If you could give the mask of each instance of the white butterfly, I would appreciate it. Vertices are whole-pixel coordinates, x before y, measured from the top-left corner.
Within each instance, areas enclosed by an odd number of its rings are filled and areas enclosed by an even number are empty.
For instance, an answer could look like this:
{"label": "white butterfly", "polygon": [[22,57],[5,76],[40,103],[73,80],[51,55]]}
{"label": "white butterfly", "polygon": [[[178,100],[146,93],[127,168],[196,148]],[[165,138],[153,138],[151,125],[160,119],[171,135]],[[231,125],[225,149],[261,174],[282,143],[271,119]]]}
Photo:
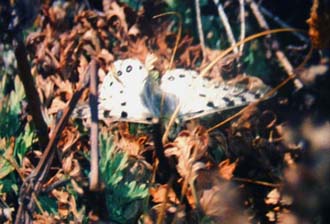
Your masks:
{"label": "white butterfly", "polygon": [[114,69],[108,73],[103,82],[99,94],[99,109],[101,112],[101,117],[110,117],[116,120],[123,120],[141,123],[149,123],[154,118],[158,118],[161,116],[170,116],[179,105],[179,118],[186,120],[229,109],[235,107],[243,106],[260,98],[265,93],[262,91],[250,92],[240,88],[214,82],[200,76],[195,70],[175,69],[167,71],[161,78],[160,85],[156,83],[151,79],[145,66],[138,59],[126,59],[114,61]]}

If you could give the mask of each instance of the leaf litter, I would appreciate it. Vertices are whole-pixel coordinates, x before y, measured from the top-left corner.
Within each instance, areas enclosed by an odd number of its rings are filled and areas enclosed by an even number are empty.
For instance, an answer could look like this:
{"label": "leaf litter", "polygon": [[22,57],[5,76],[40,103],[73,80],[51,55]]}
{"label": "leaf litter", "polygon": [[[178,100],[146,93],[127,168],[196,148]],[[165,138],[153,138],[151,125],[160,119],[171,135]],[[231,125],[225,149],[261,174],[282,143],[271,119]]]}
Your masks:
{"label": "leaf litter", "polygon": [[[299,125],[290,124],[283,112],[295,98],[290,96],[284,105],[278,102],[280,98],[274,96],[269,103],[277,106],[269,107],[263,105],[246,110],[238,119],[209,134],[206,128],[228,115],[219,115],[205,120],[188,122],[184,127],[177,126],[162,149],[155,143],[161,134],[142,125],[122,123],[100,123],[100,165],[102,184],[101,192],[91,192],[88,187],[90,141],[85,123],[70,120],[58,138],[56,155],[38,198],[38,208],[32,212],[34,223],[72,222],[82,223],[104,221],[123,223],[166,223],[244,223],[252,222],[275,223],[298,223],[303,220],[311,221],[315,216],[324,218],[322,197],[326,191],[315,192],[316,188],[327,186],[328,163],[328,122],[319,127],[312,119],[306,119]],[[113,1],[105,3],[102,11],[88,9],[73,1],[60,4],[44,3],[37,20],[37,31],[28,34],[26,44],[32,63],[31,70],[34,76],[45,119],[50,130],[54,130],[58,117],[67,106],[69,101],[84,80],[84,73],[92,57],[96,58],[100,66],[98,70],[100,82],[111,68],[112,61],[122,58],[137,58],[162,73],[169,67],[175,35],[173,21],[164,18],[151,20],[143,8],[135,11],[127,5]],[[198,70],[219,55],[219,50],[206,48],[207,58],[202,58],[202,50],[191,35],[185,34],[179,43],[173,67],[184,67]],[[217,63],[208,74],[209,78],[227,82],[233,85],[242,84],[251,90],[260,87],[262,81],[239,72],[230,80],[224,75],[218,75],[233,70],[237,56],[230,55]],[[28,177],[36,167],[43,152],[35,143],[26,150],[19,166],[23,177]],[[323,74],[330,69],[326,64],[306,67],[300,74],[302,80],[310,86],[319,86],[317,78],[328,78]],[[14,176],[12,168],[0,181],[0,202],[11,208],[17,208],[17,202],[12,199],[20,193],[2,190],[9,180],[4,177]],[[7,140],[1,136],[1,160],[5,161],[10,148]],[[317,105],[318,100],[312,91],[313,103],[301,102],[297,107],[310,107]],[[303,160],[307,149],[311,150],[308,159],[318,162],[310,166],[308,161]],[[169,163],[169,170],[156,161],[165,158]],[[89,99],[87,88],[80,100],[82,104]],[[311,24],[318,23],[313,7]],[[320,46],[319,41],[326,39],[321,32],[319,39],[312,39]],[[0,219],[12,220],[0,210]],[[158,157],[157,150],[163,150],[164,158]],[[311,146],[305,146],[302,141],[308,142]],[[1,99],[1,108],[5,101]],[[165,173],[169,178],[163,178]]]}

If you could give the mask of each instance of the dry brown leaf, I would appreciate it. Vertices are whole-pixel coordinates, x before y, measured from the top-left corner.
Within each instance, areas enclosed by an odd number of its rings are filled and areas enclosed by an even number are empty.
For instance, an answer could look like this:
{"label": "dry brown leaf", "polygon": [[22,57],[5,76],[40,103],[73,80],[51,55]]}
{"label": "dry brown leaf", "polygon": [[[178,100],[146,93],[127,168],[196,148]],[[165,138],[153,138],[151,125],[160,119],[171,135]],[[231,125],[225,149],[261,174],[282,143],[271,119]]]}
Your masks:
{"label": "dry brown leaf", "polygon": [[309,35],[311,38],[314,47],[317,48],[329,48],[330,46],[330,37],[329,39],[330,27],[329,25],[330,21],[330,5],[329,1],[325,0],[314,0],[312,5],[310,17],[307,21],[309,25]]}
{"label": "dry brown leaf", "polygon": [[[179,201],[175,193],[171,187],[169,188],[170,187],[166,184],[162,185],[161,185],[151,188],[150,188],[149,192],[153,199],[151,200],[155,203],[159,203],[170,202],[177,204],[179,203]],[[166,194],[167,191],[167,196]]]}
{"label": "dry brown leaf", "polygon": [[75,222],[78,223],[82,223],[84,218],[84,216],[83,211],[80,211],[80,213],[77,209],[77,206],[75,198],[72,195],[69,200],[70,211],[71,211],[75,218]]}
{"label": "dry brown leaf", "polygon": [[248,107],[239,118],[239,119],[232,124],[232,127],[238,129],[251,129],[253,126],[254,128],[254,122],[253,118],[254,118],[258,110],[259,109],[255,106],[252,105]]}
{"label": "dry brown leaf", "polygon": [[61,220],[57,219],[59,218],[52,215],[47,212],[43,212],[42,214],[34,213],[33,218],[33,223],[36,224],[42,224],[57,223]]}
{"label": "dry brown leaf", "polygon": [[277,188],[274,188],[273,190],[268,193],[265,199],[265,202],[266,204],[275,205],[279,204],[281,197],[280,193]]}
{"label": "dry brown leaf", "polygon": [[220,177],[221,177],[227,180],[229,180],[233,177],[233,173],[236,168],[238,161],[237,159],[235,162],[231,163],[229,159],[226,159],[220,163],[218,167],[220,169],[218,170]]}
{"label": "dry brown leaf", "polygon": [[61,136],[61,138],[58,144],[58,147],[62,153],[66,153],[78,140],[80,138],[80,134],[77,128],[73,126],[69,126],[69,125],[62,131]]}
{"label": "dry brown leaf", "polygon": [[177,157],[178,164],[177,165],[177,170],[181,177],[184,177],[188,179],[196,177],[197,173],[196,172],[201,169],[205,167],[205,164],[199,161],[206,153],[209,140],[208,134],[205,129],[200,126],[192,131],[187,131],[187,130],[180,132],[178,136],[174,142],[165,145],[165,156],[169,157],[173,156]]}
{"label": "dry brown leaf", "polygon": [[70,155],[65,156],[62,160],[62,167],[65,174],[67,174],[71,172],[72,168],[73,162],[72,162],[74,154],[72,151],[71,153],[68,154]]}
{"label": "dry brown leaf", "polygon": [[51,193],[57,200],[58,208],[58,212],[61,217],[67,217],[70,213],[69,197],[73,197],[67,192],[54,189],[51,192]]}

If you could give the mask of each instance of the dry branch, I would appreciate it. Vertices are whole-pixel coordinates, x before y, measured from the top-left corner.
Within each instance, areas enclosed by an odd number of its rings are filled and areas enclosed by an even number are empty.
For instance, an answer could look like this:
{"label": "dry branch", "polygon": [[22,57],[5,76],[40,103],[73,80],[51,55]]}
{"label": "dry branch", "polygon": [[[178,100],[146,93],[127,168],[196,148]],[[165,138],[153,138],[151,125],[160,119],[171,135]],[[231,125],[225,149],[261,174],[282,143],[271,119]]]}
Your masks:
{"label": "dry branch", "polygon": [[98,75],[97,77],[98,66],[97,62],[93,59],[91,63],[90,86],[90,92],[89,99],[91,114],[91,129],[90,133],[91,151],[91,161],[90,184],[90,190],[92,191],[96,191],[100,189],[99,176],[99,165],[98,167],[99,160],[98,137],[98,92],[97,88],[98,82]]}
{"label": "dry branch", "polygon": [[[16,224],[21,223],[31,223],[31,215],[34,211],[36,203],[34,199],[41,189],[42,184],[45,179],[53,160],[55,153],[55,149],[58,142],[61,134],[67,122],[79,99],[84,91],[88,87],[89,80],[87,79],[83,84],[83,85],[78,91],[74,93],[68,105],[65,109],[58,123],[55,127],[54,131],[52,131],[52,135],[44,152],[37,166],[25,180],[20,190],[19,201],[19,206],[15,222]],[[89,72],[89,69],[86,70]]]}
{"label": "dry branch", "polygon": [[29,107],[29,112],[32,117],[36,129],[36,133],[42,150],[46,147],[49,141],[48,132],[48,127],[46,123],[43,118],[41,108],[41,104],[39,96],[33,80],[33,75],[32,77],[30,66],[27,57],[26,47],[22,41],[18,40],[17,45],[15,49],[15,55],[19,72],[18,74],[23,84],[25,92]]}

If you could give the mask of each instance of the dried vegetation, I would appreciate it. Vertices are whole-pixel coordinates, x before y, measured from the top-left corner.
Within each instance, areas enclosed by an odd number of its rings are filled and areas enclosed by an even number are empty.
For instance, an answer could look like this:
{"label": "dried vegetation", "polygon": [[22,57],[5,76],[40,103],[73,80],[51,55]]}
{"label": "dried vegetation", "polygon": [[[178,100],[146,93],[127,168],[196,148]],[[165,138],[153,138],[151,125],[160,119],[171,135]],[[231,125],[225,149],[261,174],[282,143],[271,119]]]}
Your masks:
{"label": "dried vegetation", "polygon": [[[92,60],[99,66],[94,68],[101,82],[115,60],[125,58],[137,58],[161,74],[170,67],[179,23],[172,16],[152,17],[173,8],[183,14],[183,35],[178,44],[173,67],[183,67],[201,71],[221,52],[218,48],[227,44],[224,34],[219,34],[219,30],[225,30],[218,19],[214,19],[213,3],[201,1],[204,30],[192,31],[194,17],[185,8],[187,3],[154,1],[142,1],[141,5],[132,1],[124,1],[130,4],[113,1],[44,1],[39,4],[28,1],[5,1],[0,8],[2,25],[0,72],[0,218],[1,222],[68,223],[89,223],[93,222],[128,223],[329,223],[330,196],[329,191],[330,130],[329,119],[329,59],[314,52],[311,60],[297,70],[292,69],[306,57],[308,43],[286,34],[286,40],[271,35],[264,41],[245,43],[245,48],[220,60],[207,74],[211,78],[237,83],[244,83],[251,88],[258,87],[259,79],[249,77],[245,74],[257,75],[274,87],[286,80],[287,84],[273,97],[259,106],[253,105],[244,110],[237,119],[224,123],[218,129],[210,129],[216,123],[225,119],[237,111],[227,113],[200,120],[194,120],[172,128],[167,139],[162,142],[164,128],[158,124],[149,126],[136,124],[98,122],[99,137],[90,138],[89,129],[84,123],[69,118],[76,104],[83,104],[88,101],[89,91],[87,84],[88,76],[93,76]],[[309,21],[311,38],[314,46],[325,52],[324,48],[330,48],[327,33],[330,18],[328,1],[315,0]],[[260,31],[259,26],[265,30],[264,7],[250,0],[238,2],[245,4],[246,19],[234,23],[247,23],[243,27],[249,35]],[[91,145],[97,142],[100,158],[97,168],[91,166]],[[236,1],[225,1],[224,8],[233,19],[239,5]],[[89,180],[96,169],[100,179],[97,186],[91,187]],[[198,31],[205,35],[207,47],[198,43]],[[287,48],[280,46],[281,41],[292,44]],[[30,27],[33,22],[34,28],[22,33],[23,28]],[[30,78],[30,82],[24,81],[24,77]]]}

